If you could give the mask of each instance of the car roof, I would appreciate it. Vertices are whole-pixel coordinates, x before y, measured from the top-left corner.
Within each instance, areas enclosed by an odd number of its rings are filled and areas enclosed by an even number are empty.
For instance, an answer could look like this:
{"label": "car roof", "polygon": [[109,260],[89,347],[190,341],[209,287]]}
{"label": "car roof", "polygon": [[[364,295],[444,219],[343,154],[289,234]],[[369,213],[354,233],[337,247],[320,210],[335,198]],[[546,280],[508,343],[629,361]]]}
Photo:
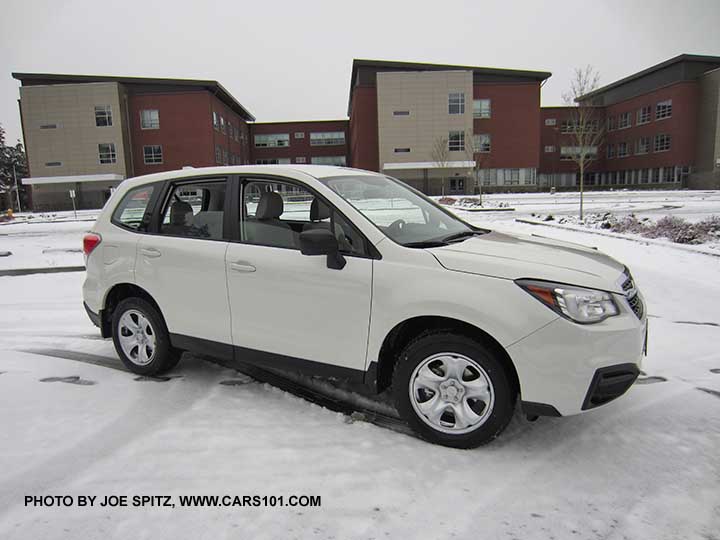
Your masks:
{"label": "car roof", "polygon": [[192,176],[204,176],[238,174],[272,174],[281,176],[285,174],[300,172],[317,179],[341,176],[371,176],[380,174],[375,172],[346,167],[323,165],[307,165],[283,164],[281,165],[247,165],[204,167],[188,167],[178,170],[157,173],[130,178],[122,183],[129,185],[141,185],[154,182],[170,180]]}

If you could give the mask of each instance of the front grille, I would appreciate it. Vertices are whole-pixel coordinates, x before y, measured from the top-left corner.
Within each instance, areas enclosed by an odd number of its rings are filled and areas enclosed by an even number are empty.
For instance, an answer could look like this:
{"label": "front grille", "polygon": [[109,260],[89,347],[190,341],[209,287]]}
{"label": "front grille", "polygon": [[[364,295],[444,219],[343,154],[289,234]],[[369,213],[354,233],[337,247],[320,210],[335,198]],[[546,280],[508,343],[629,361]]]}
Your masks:
{"label": "front grille", "polygon": [[637,292],[634,280],[631,275],[629,270],[625,267],[624,276],[626,277],[621,286],[626,295],[627,300],[633,312],[637,317],[638,319],[642,319],[644,312],[644,306]]}
{"label": "front grille", "polygon": [[637,317],[638,319],[642,319],[644,312],[644,307],[642,301],[637,293],[631,298],[628,298],[628,302],[633,312]]}

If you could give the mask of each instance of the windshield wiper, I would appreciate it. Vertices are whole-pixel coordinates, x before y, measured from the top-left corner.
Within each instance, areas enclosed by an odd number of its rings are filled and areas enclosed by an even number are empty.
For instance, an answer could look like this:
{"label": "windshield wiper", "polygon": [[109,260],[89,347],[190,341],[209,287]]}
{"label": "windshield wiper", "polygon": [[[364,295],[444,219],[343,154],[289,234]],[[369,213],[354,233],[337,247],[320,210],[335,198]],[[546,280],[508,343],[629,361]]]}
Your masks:
{"label": "windshield wiper", "polygon": [[484,234],[487,233],[483,231],[468,230],[460,232],[445,237],[440,240],[443,242],[448,243],[452,242],[461,241],[472,236]]}
{"label": "windshield wiper", "polygon": [[417,248],[428,248],[446,246],[447,242],[440,240],[430,240],[426,241],[421,241],[404,243],[402,244],[404,247]]}

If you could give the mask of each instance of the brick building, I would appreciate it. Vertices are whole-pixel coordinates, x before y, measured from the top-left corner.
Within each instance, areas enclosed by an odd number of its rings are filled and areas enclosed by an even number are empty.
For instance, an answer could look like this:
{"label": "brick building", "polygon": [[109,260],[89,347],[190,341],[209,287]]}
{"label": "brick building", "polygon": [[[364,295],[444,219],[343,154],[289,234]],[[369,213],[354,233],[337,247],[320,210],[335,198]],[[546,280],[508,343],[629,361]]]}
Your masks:
{"label": "brick building", "polygon": [[[572,117],[572,107],[540,107],[540,92],[549,72],[357,59],[352,64],[347,120],[256,123],[254,117],[217,81],[13,73],[20,82],[20,110],[31,175],[22,182],[31,186],[35,210],[72,208],[68,192],[74,189],[78,208],[100,207],[123,178],[189,166],[256,163],[311,163],[343,165],[383,172],[401,179],[427,193],[473,193],[480,182],[485,191],[576,189],[577,168],[571,157],[575,145],[567,127]],[[680,55],[584,95],[581,101],[594,107],[606,134],[587,170],[586,185],[600,189],[622,186],[720,188],[720,56]]]}

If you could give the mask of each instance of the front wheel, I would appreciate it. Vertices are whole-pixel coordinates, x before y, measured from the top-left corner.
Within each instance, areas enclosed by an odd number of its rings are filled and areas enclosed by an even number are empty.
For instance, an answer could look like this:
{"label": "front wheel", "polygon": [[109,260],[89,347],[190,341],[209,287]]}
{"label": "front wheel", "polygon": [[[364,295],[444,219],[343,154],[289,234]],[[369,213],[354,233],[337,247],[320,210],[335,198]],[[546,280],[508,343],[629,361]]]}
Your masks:
{"label": "front wheel", "polygon": [[465,336],[459,335],[447,330],[426,332],[411,342],[402,352],[393,377],[393,391],[398,410],[416,432],[430,442],[458,448],[473,448],[491,441],[501,433],[512,418],[516,396],[503,366],[494,353],[481,343]]}
{"label": "front wheel", "polygon": [[125,366],[132,372],[142,375],[156,375],[170,370],[178,363],[181,353],[171,346],[168,332],[165,323],[157,309],[151,304],[143,299],[133,297],[121,301],[113,312],[112,329],[112,337],[117,352]]}

